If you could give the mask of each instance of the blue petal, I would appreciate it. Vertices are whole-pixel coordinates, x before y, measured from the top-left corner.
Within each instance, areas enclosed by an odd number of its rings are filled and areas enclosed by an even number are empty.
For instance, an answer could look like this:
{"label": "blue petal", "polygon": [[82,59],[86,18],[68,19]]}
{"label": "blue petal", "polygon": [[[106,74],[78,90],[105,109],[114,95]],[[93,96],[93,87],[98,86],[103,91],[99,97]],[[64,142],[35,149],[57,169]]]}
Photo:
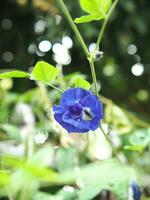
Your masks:
{"label": "blue petal", "polygon": [[66,90],[63,94],[61,99],[61,103],[59,104],[66,106],[70,106],[80,101],[85,97],[88,95],[92,94],[91,93],[90,91],[82,89],[83,88],[73,88]]}
{"label": "blue petal", "polygon": [[56,105],[54,105],[53,108],[54,113],[63,113],[65,111],[64,108],[64,107]]}
{"label": "blue petal", "polygon": [[89,131],[89,128],[90,122],[86,121],[85,122],[82,118],[81,120],[81,117],[76,118],[72,118],[72,116],[70,112],[67,112],[63,114],[62,120],[67,123],[73,125],[75,127],[76,127],[75,133],[76,132],[84,133]]}
{"label": "blue petal", "polygon": [[76,127],[71,124],[66,123],[62,120],[62,116],[64,115],[60,114],[54,114],[54,117],[57,122],[65,129],[70,133],[71,132],[76,132]]}
{"label": "blue petal", "polygon": [[97,96],[93,95],[89,95],[85,97],[81,102],[81,104],[85,107],[89,108],[91,112],[93,115],[93,117],[97,117],[95,118],[99,119],[103,118],[103,112],[102,105]]}
{"label": "blue petal", "polygon": [[141,198],[141,193],[139,185],[134,181],[132,181],[131,186],[133,194],[133,199],[136,200],[140,200]]}
{"label": "blue petal", "polygon": [[95,130],[99,127],[100,121],[101,120],[95,117],[91,122],[90,120],[89,129],[90,130]]}
{"label": "blue petal", "polygon": [[72,124],[74,126],[76,126],[76,123],[78,119],[76,118],[72,118],[72,114],[68,111],[64,113],[62,117],[62,120],[67,123]]}
{"label": "blue petal", "polygon": [[89,132],[89,129],[90,121],[86,121],[82,119],[82,120],[79,121],[77,125],[77,128],[80,129],[88,129]]}
{"label": "blue petal", "polygon": [[98,128],[100,120],[94,119],[89,121],[82,120],[78,123],[77,128],[80,129],[88,129],[88,131],[91,130],[96,130]]}
{"label": "blue petal", "polygon": [[[54,117],[58,123],[70,133],[72,132],[85,133],[89,131],[90,130],[95,130],[98,128],[100,120],[103,116],[102,105],[98,98],[89,91],[85,90],[81,88],[74,88],[66,90],[62,96],[60,107],[55,105],[53,108],[54,113]],[[88,108],[88,109],[91,113],[92,119],[90,120],[86,120],[81,117],[83,117],[82,113],[78,116],[74,116],[70,109],[69,110],[70,106],[77,104],[77,103],[81,103],[83,107],[84,108]]]}

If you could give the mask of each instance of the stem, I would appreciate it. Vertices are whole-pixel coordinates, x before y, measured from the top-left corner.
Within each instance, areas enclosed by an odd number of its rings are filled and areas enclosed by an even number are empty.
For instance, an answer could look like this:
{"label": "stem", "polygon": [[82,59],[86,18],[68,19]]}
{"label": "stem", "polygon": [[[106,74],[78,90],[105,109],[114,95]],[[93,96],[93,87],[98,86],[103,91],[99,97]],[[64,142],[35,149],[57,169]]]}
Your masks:
{"label": "stem", "polygon": [[116,151],[113,146],[111,141],[107,134],[105,132],[101,125],[100,124],[100,128],[105,138],[110,146],[112,150],[113,155],[117,158],[117,159],[121,164],[120,158],[119,160],[118,155]]}
{"label": "stem", "polygon": [[92,55],[88,50],[86,45],[80,33],[71,16],[70,13],[69,13],[67,8],[63,1],[64,0],[57,0],[58,3],[63,12],[67,19],[69,23],[77,38],[85,53],[85,55],[86,55],[90,65],[91,72],[94,85],[95,90],[95,94],[98,96],[97,82],[96,77],[95,69],[94,65],[94,61]]}
{"label": "stem", "polygon": [[87,59],[89,60],[90,67],[93,81],[94,85],[95,93],[98,97],[98,93],[97,82],[96,75],[95,71],[94,62],[91,58]]}
{"label": "stem", "polygon": [[96,46],[96,50],[98,50],[103,36],[104,32],[106,28],[106,26],[111,15],[119,0],[115,0],[112,5],[107,15],[107,16],[104,21],[101,29],[97,40]]}
{"label": "stem", "polygon": [[[65,92],[59,88],[58,88],[50,83],[48,85],[54,89],[55,89],[61,93]],[[47,83],[46,82],[46,84],[47,84]]]}
{"label": "stem", "polygon": [[70,25],[76,36],[84,51],[87,57],[89,57],[89,52],[85,43],[78,29],[73,20],[73,19],[68,11],[67,7],[66,6],[63,1],[64,0],[57,0],[58,3],[63,12],[67,19]]}

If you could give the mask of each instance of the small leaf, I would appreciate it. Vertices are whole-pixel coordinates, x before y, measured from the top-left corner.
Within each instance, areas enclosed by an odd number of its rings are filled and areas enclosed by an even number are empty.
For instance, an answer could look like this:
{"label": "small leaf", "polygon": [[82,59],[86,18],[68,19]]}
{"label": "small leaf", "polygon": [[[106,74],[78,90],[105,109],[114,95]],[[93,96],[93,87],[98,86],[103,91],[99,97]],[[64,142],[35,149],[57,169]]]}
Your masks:
{"label": "small leaf", "polygon": [[9,78],[29,78],[30,75],[27,73],[23,71],[15,70],[14,71],[10,71],[6,72],[0,74],[0,79]]}
{"label": "small leaf", "polygon": [[77,87],[89,90],[91,88],[91,84],[87,81],[82,78],[77,78],[75,81],[75,87]]}
{"label": "small leaf", "polygon": [[60,71],[50,64],[47,63],[43,61],[41,61],[37,63],[34,68],[32,72],[33,77],[34,79],[42,82],[46,84],[48,84],[57,77],[60,73]]}
{"label": "small leaf", "polygon": [[88,13],[90,14],[86,16],[81,16],[80,18],[76,18],[74,21],[77,23],[84,23],[89,22],[94,20],[98,20],[106,18],[107,14],[108,11],[111,5],[111,0],[92,0],[94,1],[88,0],[80,0],[80,4],[82,9]]}
{"label": "small leaf", "polygon": [[134,151],[138,152],[142,152],[143,151],[145,147],[142,145],[127,145],[123,147],[125,150]]}
{"label": "small leaf", "polygon": [[81,23],[85,23],[90,22],[94,20],[100,20],[101,18],[101,17],[94,15],[87,15],[83,16],[79,17],[81,18],[77,18],[73,21],[78,24]]}
{"label": "small leaf", "polygon": [[141,145],[147,147],[145,146],[149,145],[150,141],[150,130],[149,128],[147,129],[139,129],[135,130],[135,132],[130,136],[129,141],[131,145]]}

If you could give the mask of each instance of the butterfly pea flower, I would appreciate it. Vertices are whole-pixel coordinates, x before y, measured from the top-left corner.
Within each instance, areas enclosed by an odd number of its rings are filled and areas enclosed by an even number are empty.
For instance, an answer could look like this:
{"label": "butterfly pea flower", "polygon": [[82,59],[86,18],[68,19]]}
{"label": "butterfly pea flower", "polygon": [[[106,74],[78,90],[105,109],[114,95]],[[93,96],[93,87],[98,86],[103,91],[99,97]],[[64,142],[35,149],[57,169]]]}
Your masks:
{"label": "butterfly pea flower", "polygon": [[142,194],[139,186],[137,182],[136,181],[132,181],[131,183],[130,190],[131,191],[130,194],[130,198],[128,199],[135,200],[141,200],[141,194]]}
{"label": "butterfly pea flower", "polygon": [[99,127],[100,120],[103,116],[102,105],[97,96],[96,96],[90,91],[80,88],[73,88],[66,90],[63,94],[61,98],[60,105],[54,105],[53,109],[54,115],[55,120],[65,129],[70,133],[74,132],[79,133],[85,133],[91,130],[95,130]]}

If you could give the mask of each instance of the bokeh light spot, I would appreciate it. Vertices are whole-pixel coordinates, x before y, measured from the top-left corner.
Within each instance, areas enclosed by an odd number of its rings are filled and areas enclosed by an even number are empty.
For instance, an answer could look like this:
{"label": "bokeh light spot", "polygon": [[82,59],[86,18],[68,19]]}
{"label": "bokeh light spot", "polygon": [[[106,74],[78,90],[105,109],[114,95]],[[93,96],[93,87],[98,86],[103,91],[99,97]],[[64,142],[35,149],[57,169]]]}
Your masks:
{"label": "bokeh light spot", "polygon": [[132,44],[130,44],[127,49],[127,51],[129,55],[133,55],[137,52],[137,48],[136,45]]}
{"label": "bokeh light spot", "polygon": [[68,49],[72,48],[73,44],[72,39],[68,36],[64,36],[62,39],[62,45],[67,49]]}
{"label": "bokeh light spot", "polygon": [[45,20],[41,19],[37,21],[34,26],[34,31],[35,33],[41,35],[39,34],[43,34],[47,26],[47,22]]}
{"label": "bokeh light spot", "polygon": [[40,51],[39,49],[36,49],[36,54],[40,57],[41,57],[45,56],[45,53]]}
{"label": "bokeh light spot", "polygon": [[3,29],[8,30],[12,28],[12,21],[9,19],[6,18],[2,20],[1,24],[2,28],[5,28]]}
{"label": "bokeh light spot", "polygon": [[51,42],[47,40],[44,40],[40,42],[39,45],[39,50],[42,52],[48,52],[51,48],[52,47]]}
{"label": "bokeh light spot", "polygon": [[141,101],[147,101],[149,97],[149,95],[147,91],[143,89],[140,89],[137,93],[137,99],[139,99]]}
{"label": "bokeh light spot", "polygon": [[34,44],[30,44],[28,48],[28,53],[31,54],[35,54],[36,52],[37,46]]}
{"label": "bokeh light spot", "polygon": [[103,73],[104,75],[109,77],[113,75],[114,75],[115,71],[115,70],[114,66],[110,65],[106,65],[103,69]]}
{"label": "bokeh light spot", "polygon": [[96,43],[91,43],[89,46],[89,51],[92,52],[94,51],[96,47]]}
{"label": "bokeh light spot", "polygon": [[141,76],[144,72],[144,65],[141,63],[136,63],[136,64],[132,66],[131,71],[133,75],[137,76]]}
{"label": "bokeh light spot", "polygon": [[3,53],[2,57],[5,62],[11,62],[12,61],[14,57],[12,52],[8,51],[7,51]]}
{"label": "bokeh light spot", "polygon": [[62,55],[56,54],[54,54],[54,59],[57,63],[62,65],[66,65],[70,64],[71,60],[71,58],[69,54],[63,53]]}

